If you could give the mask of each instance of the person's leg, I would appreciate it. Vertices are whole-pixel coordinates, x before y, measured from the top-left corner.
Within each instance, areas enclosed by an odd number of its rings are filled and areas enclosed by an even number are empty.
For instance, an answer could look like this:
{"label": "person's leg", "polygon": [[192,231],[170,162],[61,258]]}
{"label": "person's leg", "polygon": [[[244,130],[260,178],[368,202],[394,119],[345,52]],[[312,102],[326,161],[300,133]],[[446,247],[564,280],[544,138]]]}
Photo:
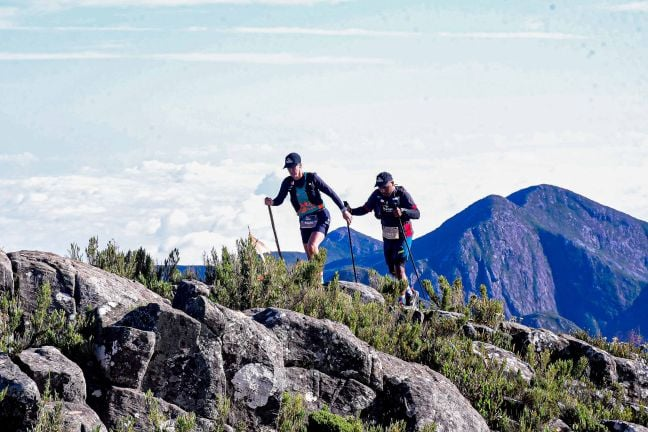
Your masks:
{"label": "person's leg", "polygon": [[[307,246],[309,257],[309,259],[318,253],[320,245],[327,235],[330,224],[330,214],[327,209],[322,209],[317,215],[318,220],[317,224],[313,229],[308,241]],[[323,271],[320,274],[321,283],[324,284]]]}
{"label": "person's leg", "polygon": [[405,304],[409,305],[413,303],[413,301],[408,301],[406,300],[414,299],[417,295],[416,291],[409,286],[409,280],[407,276],[405,268],[407,261],[409,258],[409,253],[412,243],[412,237],[407,237],[400,242],[397,258],[397,267],[398,279],[407,281],[406,287],[401,294],[401,299],[406,299]]}
{"label": "person's leg", "polygon": [[[397,240],[383,239],[384,255],[386,263],[390,273],[398,280],[406,279],[404,265],[401,265],[401,256],[400,252],[401,248],[401,242]],[[398,298],[399,303],[405,304],[405,289]]]}
{"label": "person's leg", "polygon": [[308,242],[304,246],[306,252],[309,260],[316,254],[319,252],[319,246],[325,237],[325,233],[318,231],[312,231],[309,238]]}
{"label": "person's leg", "polygon": [[308,245],[311,234],[313,231],[312,229],[300,228],[300,232],[302,240],[303,247],[308,259],[310,260],[310,257]]}
{"label": "person's leg", "polygon": [[[405,270],[405,265],[409,257],[409,250],[412,246],[412,237],[406,237],[405,239],[398,241],[398,249],[395,257],[394,258],[394,273],[397,279],[406,281],[405,288],[401,293],[401,300],[403,304],[411,304],[405,300],[414,297],[416,293],[409,285],[409,280],[407,276],[407,272]],[[407,242],[407,245],[404,243]]]}
{"label": "person's leg", "polygon": [[385,261],[389,272],[396,278],[399,278],[396,260],[397,258],[398,248],[396,243],[394,240],[384,239],[383,237],[383,249]]}
{"label": "person's leg", "polygon": [[304,238],[303,240],[306,244],[306,251],[309,259],[319,252],[319,246],[326,236],[330,225],[330,214],[327,209],[323,209],[317,213],[317,225],[311,230],[307,242]]}

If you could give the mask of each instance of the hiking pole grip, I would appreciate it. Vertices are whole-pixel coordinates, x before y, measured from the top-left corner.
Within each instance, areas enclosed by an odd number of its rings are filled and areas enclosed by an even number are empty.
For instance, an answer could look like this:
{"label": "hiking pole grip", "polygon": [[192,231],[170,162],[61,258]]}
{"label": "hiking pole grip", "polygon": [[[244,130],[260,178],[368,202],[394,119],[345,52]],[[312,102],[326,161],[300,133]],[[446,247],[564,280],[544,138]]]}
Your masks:
{"label": "hiking pole grip", "polygon": [[278,253],[281,260],[284,260],[281,251],[279,244],[277,233],[273,216],[272,210],[270,205],[267,206],[270,218],[276,244]]}

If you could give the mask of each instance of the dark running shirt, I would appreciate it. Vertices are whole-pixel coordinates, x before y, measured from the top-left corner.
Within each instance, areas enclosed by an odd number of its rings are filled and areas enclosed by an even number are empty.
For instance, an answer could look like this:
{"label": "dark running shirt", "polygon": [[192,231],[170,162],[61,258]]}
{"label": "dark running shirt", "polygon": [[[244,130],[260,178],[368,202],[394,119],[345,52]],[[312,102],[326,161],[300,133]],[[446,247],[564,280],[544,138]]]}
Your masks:
{"label": "dark running shirt", "polygon": [[295,181],[292,177],[288,176],[283,180],[278,194],[273,200],[273,206],[277,206],[282,204],[288,194],[290,193],[290,199],[294,209],[299,215],[301,208],[303,211],[303,206],[298,196],[297,189],[304,189],[310,203],[317,207],[324,208],[323,201],[320,192],[322,192],[331,198],[341,211],[344,209],[343,202],[335,192],[315,173],[305,173],[300,180]]}
{"label": "dark running shirt", "polygon": [[361,216],[373,211],[376,218],[380,219],[383,226],[394,227],[399,227],[399,221],[393,212],[395,207],[401,208],[403,214],[400,219],[403,224],[404,231],[407,238],[413,236],[413,229],[410,220],[420,218],[420,213],[410,194],[401,186],[396,186],[395,191],[388,197],[384,197],[377,188],[369,197],[367,201],[363,206],[352,209],[350,214]]}

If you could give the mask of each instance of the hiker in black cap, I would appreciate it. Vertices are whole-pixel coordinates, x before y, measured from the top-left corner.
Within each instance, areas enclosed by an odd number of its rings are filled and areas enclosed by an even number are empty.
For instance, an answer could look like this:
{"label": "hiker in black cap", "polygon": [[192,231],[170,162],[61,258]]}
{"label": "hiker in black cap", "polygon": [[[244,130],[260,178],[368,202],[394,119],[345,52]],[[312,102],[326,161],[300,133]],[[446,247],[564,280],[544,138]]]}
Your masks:
{"label": "hiker in black cap", "polygon": [[[361,216],[373,211],[376,218],[381,220],[385,260],[391,274],[402,280],[408,280],[405,270],[405,264],[408,258],[412,242],[413,230],[411,220],[420,218],[420,213],[410,194],[401,186],[396,186],[390,173],[382,172],[377,175],[375,185],[377,189],[373,191],[364,205],[350,210],[352,215]],[[416,291],[409,287],[409,282],[407,288],[400,294],[399,303],[406,305],[411,305],[417,296]]]}
{"label": "hiker in black cap", "polygon": [[320,192],[329,196],[342,212],[343,217],[347,223],[351,223],[352,217],[337,194],[314,172],[305,172],[302,167],[300,154],[290,153],[285,158],[284,168],[288,169],[290,175],[283,180],[278,195],[273,199],[269,197],[265,197],[265,204],[271,206],[277,206],[282,204],[286,196],[290,193],[290,200],[293,207],[299,216],[301,236],[304,249],[309,259],[318,252],[320,243],[324,240],[330,225],[330,213],[325,207]]}

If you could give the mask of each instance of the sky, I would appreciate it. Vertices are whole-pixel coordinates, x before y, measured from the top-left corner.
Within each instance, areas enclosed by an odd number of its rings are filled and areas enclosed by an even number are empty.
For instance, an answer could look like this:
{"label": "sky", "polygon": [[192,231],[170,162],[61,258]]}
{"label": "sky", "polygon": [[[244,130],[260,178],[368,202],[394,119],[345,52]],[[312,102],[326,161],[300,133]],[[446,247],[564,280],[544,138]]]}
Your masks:
{"label": "sky", "polygon": [[[0,0],[0,247],[7,252],[32,248],[66,255],[72,241],[84,248],[92,235],[103,245],[112,238],[123,250],[143,246],[160,262],[177,246],[183,264],[201,264],[203,251],[232,245],[250,231],[274,250],[274,239],[263,197],[274,197],[287,171],[282,169],[285,154],[300,152],[305,171],[315,171],[345,200],[359,207],[371,193],[377,172],[388,171],[410,192],[422,213],[415,225],[415,238],[429,232],[477,200],[491,194],[506,196],[525,187],[544,183],[562,187],[646,221],[648,215],[648,1],[567,0],[563,1],[357,0]],[[282,250],[301,250],[297,217],[287,201],[273,210]],[[353,219],[353,228],[379,239],[379,222],[370,215]],[[332,215],[332,230],[345,223],[332,201],[324,199]]]}

